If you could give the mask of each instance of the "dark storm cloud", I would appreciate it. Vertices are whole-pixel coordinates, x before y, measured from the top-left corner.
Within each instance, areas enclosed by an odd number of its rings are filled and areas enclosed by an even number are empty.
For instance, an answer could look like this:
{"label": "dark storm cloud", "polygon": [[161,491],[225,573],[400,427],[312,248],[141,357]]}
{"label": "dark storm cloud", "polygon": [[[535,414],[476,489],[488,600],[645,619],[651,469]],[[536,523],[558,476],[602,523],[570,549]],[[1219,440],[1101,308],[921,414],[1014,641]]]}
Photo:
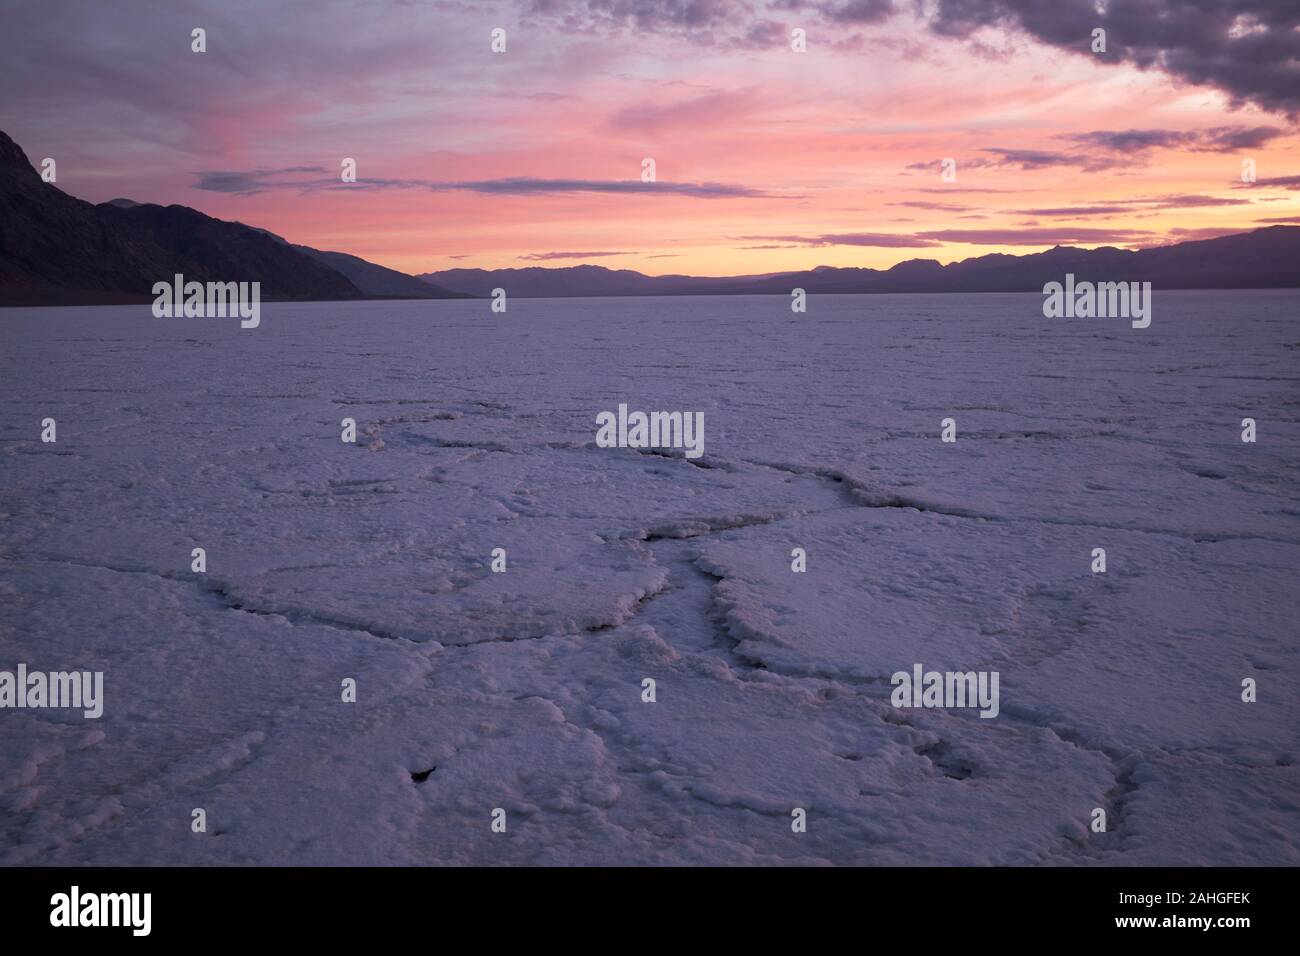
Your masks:
{"label": "dark storm cloud", "polygon": [[[784,34],[766,26],[754,29],[769,16],[793,13],[818,17],[822,22],[849,27],[882,23],[903,9],[919,12],[933,33],[982,46],[976,34],[981,28],[1017,29],[1042,43],[1092,57],[1105,64],[1124,64],[1161,71],[1179,82],[1217,88],[1235,105],[1247,102],[1294,117],[1300,114],[1300,7],[1294,0],[954,0],[935,0],[927,4],[889,0],[670,0],[528,0],[528,11],[553,17],[572,29],[595,29],[608,26],[682,35],[701,42],[757,46],[784,41]],[[1091,53],[1093,29],[1106,29],[1107,52]]]}
{"label": "dark storm cloud", "polygon": [[527,6],[530,13],[553,16],[573,27],[588,29],[598,26],[627,26],[650,32],[679,32],[733,26],[748,19],[747,5],[734,0],[530,0]]}
{"label": "dark storm cloud", "polygon": [[839,23],[872,24],[881,22],[893,15],[895,11],[892,0],[840,0],[840,2],[833,2],[814,4],[814,8],[830,21]]}
{"label": "dark storm cloud", "polygon": [[[1096,57],[1101,62],[1125,62],[1143,69],[1156,68],[1183,82],[1214,87],[1225,93],[1234,103],[1253,102],[1266,109],[1296,116],[1300,111],[1300,6],[1293,0],[1113,0],[1103,5],[1090,0],[935,0],[930,28],[941,35],[969,39],[981,27],[1015,27],[1046,44]],[[1091,54],[1091,35],[1094,28],[1106,29],[1107,53]]]}
{"label": "dark storm cloud", "polygon": [[733,41],[733,45],[749,49],[764,49],[779,46],[789,41],[784,25],[775,21],[763,20],[750,25],[742,36],[738,37]]}
{"label": "dark storm cloud", "polygon": [[[530,13],[551,16],[573,26],[588,29],[601,26],[629,27],[648,32],[683,33],[693,31],[717,31],[721,33],[752,33],[752,26],[763,13],[811,12],[830,22],[846,24],[875,24],[887,19],[895,13],[894,0],[776,0],[766,3],[737,0],[529,0],[526,8]],[[785,35],[782,30],[779,41],[784,43]]]}

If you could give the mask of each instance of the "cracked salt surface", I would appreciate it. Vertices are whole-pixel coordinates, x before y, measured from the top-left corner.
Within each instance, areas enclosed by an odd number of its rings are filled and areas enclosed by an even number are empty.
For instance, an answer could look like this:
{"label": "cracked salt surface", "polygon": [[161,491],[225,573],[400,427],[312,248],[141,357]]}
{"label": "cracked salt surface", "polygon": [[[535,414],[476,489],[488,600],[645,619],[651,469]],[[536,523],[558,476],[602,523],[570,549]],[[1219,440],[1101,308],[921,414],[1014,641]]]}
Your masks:
{"label": "cracked salt surface", "polygon": [[[1037,295],[822,297],[797,317],[780,298],[513,300],[506,315],[472,302],[268,305],[255,333],[197,320],[156,321],[145,307],[0,312],[0,665],[105,671],[105,715],[96,722],[57,709],[0,712],[0,863],[252,864],[757,863],[1130,865],[1300,863],[1295,569],[1300,548],[1300,379],[1289,347],[1300,294],[1162,293],[1152,328],[1119,335],[1099,320],[1043,320]],[[703,458],[595,447],[595,414],[618,403],[705,412]],[[918,663],[935,670],[999,670],[1001,714],[892,708],[889,675]],[[109,323],[126,352],[103,352],[94,323]],[[1239,442],[1239,420],[1259,419],[1259,444]],[[58,419],[58,444],[39,443],[39,420]],[[938,442],[939,419],[957,418],[958,443]],[[1107,548],[1109,573],[1090,574],[1091,548]],[[358,421],[358,445],[338,441],[343,416]],[[189,572],[191,548],[207,549],[208,574]],[[1259,681],[1259,703],[1240,702],[1241,678]],[[1107,808],[1109,832],[1086,829],[1095,806]],[[192,808],[206,808],[210,832],[190,833]],[[807,549],[808,573],[790,573],[791,548]],[[492,808],[507,809],[508,834],[490,832]],[[356,678],[358,703],[340,703],[342,678]],[[808,809],[807,833],[790,832],[792,808]],[[489,571],[494,547],[508,550],[508,573]],[[657,681],[657,703],[641,703],[642,678]]]}

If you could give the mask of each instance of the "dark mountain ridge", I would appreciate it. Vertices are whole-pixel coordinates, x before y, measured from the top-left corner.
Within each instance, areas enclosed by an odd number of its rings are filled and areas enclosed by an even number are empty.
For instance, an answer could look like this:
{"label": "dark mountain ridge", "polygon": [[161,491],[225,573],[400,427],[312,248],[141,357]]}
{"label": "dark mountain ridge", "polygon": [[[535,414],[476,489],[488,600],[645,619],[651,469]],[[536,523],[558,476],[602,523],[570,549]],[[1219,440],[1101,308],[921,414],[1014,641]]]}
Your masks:
{"label": "dark mountain ridge", "polygon": [[0,303],[12,305],[112,301],[152,301],[152,284],[182,273],[187,281],[260,281],[263,299],[355,299],[363,293],[339,272],[244,225],[215,219],[184,206],[128,205],[117,201],[95,205],[73,197],[41,179],[19,146],[0,132]]}
{"label": "dark mountain ridge", "polygon": [[96,205],[71,196],[41,178],[16,142],[0,131],[0,305],[104,304],[151,301],[154,282],[170,282],[178,272],[191,282],[259,282],[263,300],[345,300],[365,298],[431,298],[460,296],[356,257],[295,246],[262,229],[214,218],[182,205],[163,206],[118,198]]}

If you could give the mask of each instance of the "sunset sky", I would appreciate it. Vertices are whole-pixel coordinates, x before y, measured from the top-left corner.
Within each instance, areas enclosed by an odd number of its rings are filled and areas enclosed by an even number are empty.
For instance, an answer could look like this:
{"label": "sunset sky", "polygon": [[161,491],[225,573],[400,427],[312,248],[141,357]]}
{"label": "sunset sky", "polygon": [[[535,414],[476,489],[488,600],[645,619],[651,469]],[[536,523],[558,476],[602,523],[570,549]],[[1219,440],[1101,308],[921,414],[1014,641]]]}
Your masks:
{"label": "sunset sky", "polygon": [[[907,258],[961,259],[991,252],[1023,254],[1058,244],[1144,246],[1300,221],[1300,2],[1219,0],[526,0],[518,2],[62,2],[0,2],[0,57],[6,65],[0,124],[36,162],[56,158],[59,188],[95,203],[115,197],[192,206],[208,214],[264,227],[294,242],[355,254],[406,272],[592,263],[652,273],[728,274],[773,272],[824,265],[886,267]],[[340,182],[340,163],[349,156],[357,162],[358,183]],[[1091,53],[1093,28],[1106,28],[1107,53]],[[206,29],[207,53],[190,52],[194,27]],[[1255,160],[1257,183],[1241,182],[1242,159]],[[491,52],[492,30],[506,30],[506,53]],[[655,160],[657,183],[640,181],[645,157]],[[956,182],[940,179],[944,157],[956,159]],[[795,28],[806,31],[807,52],[790,48]]]}

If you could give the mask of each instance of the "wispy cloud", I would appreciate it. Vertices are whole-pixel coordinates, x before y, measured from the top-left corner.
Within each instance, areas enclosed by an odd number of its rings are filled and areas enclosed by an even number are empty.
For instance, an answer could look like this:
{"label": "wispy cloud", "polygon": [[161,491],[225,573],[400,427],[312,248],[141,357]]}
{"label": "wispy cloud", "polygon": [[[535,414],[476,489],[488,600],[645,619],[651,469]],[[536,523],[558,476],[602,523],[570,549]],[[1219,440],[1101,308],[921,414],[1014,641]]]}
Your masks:
{"label": "wispy cloud", "polygon": [[969,211],[972,207],[960,204],[923,200],[889,202],[887,205],[934,211],[964,212]]}
{"label": "wispy cloud", "polygon": [[274,190],[286,190],[306,193],[332,189],[367,191],[394,190],[422,190],[434,192],[466,191],[484,194],[535,195],[542,194],[597,193],[649,195],[680,195],[698,198],[779,198],[762,190],[735,184],[704,182],[700,183],[628,180],[556,179],[516,177],[471,181],[438,181],[419,179],[359,178],[356,182],[346,183],[337,178],[303,180],[277,178],[287,173],[320,170],[317,166],[274,170],[224,171],[206,171],[198,173],[195,188],[215,192],[243,195],[253,195]]}
{"label": "wispy cloud", "polygon": [[1019,215],[1067,218],[1086,216],[1105,216],[1130,214],[1143,211],[1250,205],[1251,201],[1247,199],[1190,194],[1109,201],[1104,203],[1024,209],[1018,211]]}
{"label": "wispy cloud", "polygon": [[1078,168],[1086,172],[1095,172],[1112,168],[1124,164],[1124,159],[1113,157],[1101,157],[1077,153],[1064,153],[1052,151],[1028,149],[986,148],[981,151],[993,154],[996,158],[984,164],[985,168],[999,168],[1010,167],[1025,170],[1065,167]]}
{"label": "wispy cloud", "polygon": [[919,233],[919,237],[950,243],[1015,246],[1065,245],[1079,243],[1133,243],[1151,235],[1147,230],[1120,229],[1072,228],[1063,226],[1036,228],[996,228],[972,230],[939,230]]}
{"label": "wispy cloud", "polygon": [[[991,155],[957,159],[956,166],[959,173],[963,170],[985,170],[1016,169],[1027,171],[1056,168],[1076,168],[1086,172],[1098,172],[1125,165],[1127,161],[1120,157],[1077,152],[1070,153],[1047,150],[1023,148],[985,147],[978,151]],[[941,159],[927,161],[910,163],[903,168],[908,171],[941,170]]]}
{"label": "wispy cloud", "polygon": [[1088,205],[1036,208],[1019,210],[1017,214],[1035,216],[1068,218],[1084,216],[1107,216],[1132,213],[1132,209],[1128,206],[1117,204],[1099,204],[1097,205]]}
{"label": "wispy cloud", "polygon": [[1028,246],[1059,245],[1078,243],[1116,243],[1129,244],[1148,238],[1153,234],[1150,230],[1118,228],[1109,229],[1063,225],[1034,228],[1030,227],[926,230],[908,234],[881,234],[867,233],[855,234],[738,236],[733,239],[786,244],[743,247],[753,249],[762,249],[839,246],[872,246],[902,248],[917,248],[934,247],[949,243],[984,245]]}
{"label": "wispy cloud", "polygon": [[1265,187],[1277,187],[1292,191],[1300,191],[1300,175],[1272,177],[1259,177],[1256,182],[1250,184],[1234,183],[1232,188],[1245,189],[1251,189]]}
{"label": "wispy cloud", "polygon": [[710,93],[684,100],[665,102],[656,100],[622,108],[609,119],[609,127],[615,131],[645,133],[657,132],[669,129],[693,128],[722,121],[734,121],[738,116],[750,114],[764,108],[767,100],[753,89]]}
{"label": "wispy cloud", "polygon": [[583,259],[637,254],[635,252],[613,251],[586,251],[582,252],[551,252],[522,255],[518,256],[518,260],[533,261],[545,261],[575,259]]}
{"label": "wispy cloud", "polygon": [[[733,237],[738,241],[749,241],[792,244],[801,247],[853,246],[902,248],[929,247],[941,245],[936,241],[912,235],[906,235],[882,233],[848,233],[844,234],[825,234],[812,236],[796,235],[780,235],[766,236],[754,235]],[[780,248],[765,245],[763,248]]]}
{"label": "wispy cloud", "polygon": [[910,187],[909,191],[928,193],[959,193],[982,194],[1000,194],[1029,192],[1034,190],[999,188],[968,187],[953,184],[935,187]]}
{"label": "wispy cloud", "polygon": [[245,171],[202,171],[196,174],[198,178],[196,188],[217,192],[244,194],[253,194],[266,191],[277,186],[277,177],[307,173],[325,173],[325,168],[318,166],[290,166],[273,169],[257,169]]}
{"label": "wispy cloud", "polygon": [[1143,153],[1158,149],[1178,149],[1196,152],[1222,153],[1261,148],[1278,138],[1290,135],[1287,130],[1270,126],[1220,126],[1196,130],[1145,129],[1113,130],[1100,130],[1064,135],[1063,139],[1117,153]]}
{"label": "wispy cloud", "polygon": [[650,195],[661,194],[673,194],[704,198],[773,197],[765,191],[740,185],[708,182],[698,183],[672,182],[643,182],[636,180],[547,179],[524,177],[514,177],[492,180],[450,183],[422,184],[426,188],[440,190],[467,190],[481,193],[522,194],[591,192]]}

